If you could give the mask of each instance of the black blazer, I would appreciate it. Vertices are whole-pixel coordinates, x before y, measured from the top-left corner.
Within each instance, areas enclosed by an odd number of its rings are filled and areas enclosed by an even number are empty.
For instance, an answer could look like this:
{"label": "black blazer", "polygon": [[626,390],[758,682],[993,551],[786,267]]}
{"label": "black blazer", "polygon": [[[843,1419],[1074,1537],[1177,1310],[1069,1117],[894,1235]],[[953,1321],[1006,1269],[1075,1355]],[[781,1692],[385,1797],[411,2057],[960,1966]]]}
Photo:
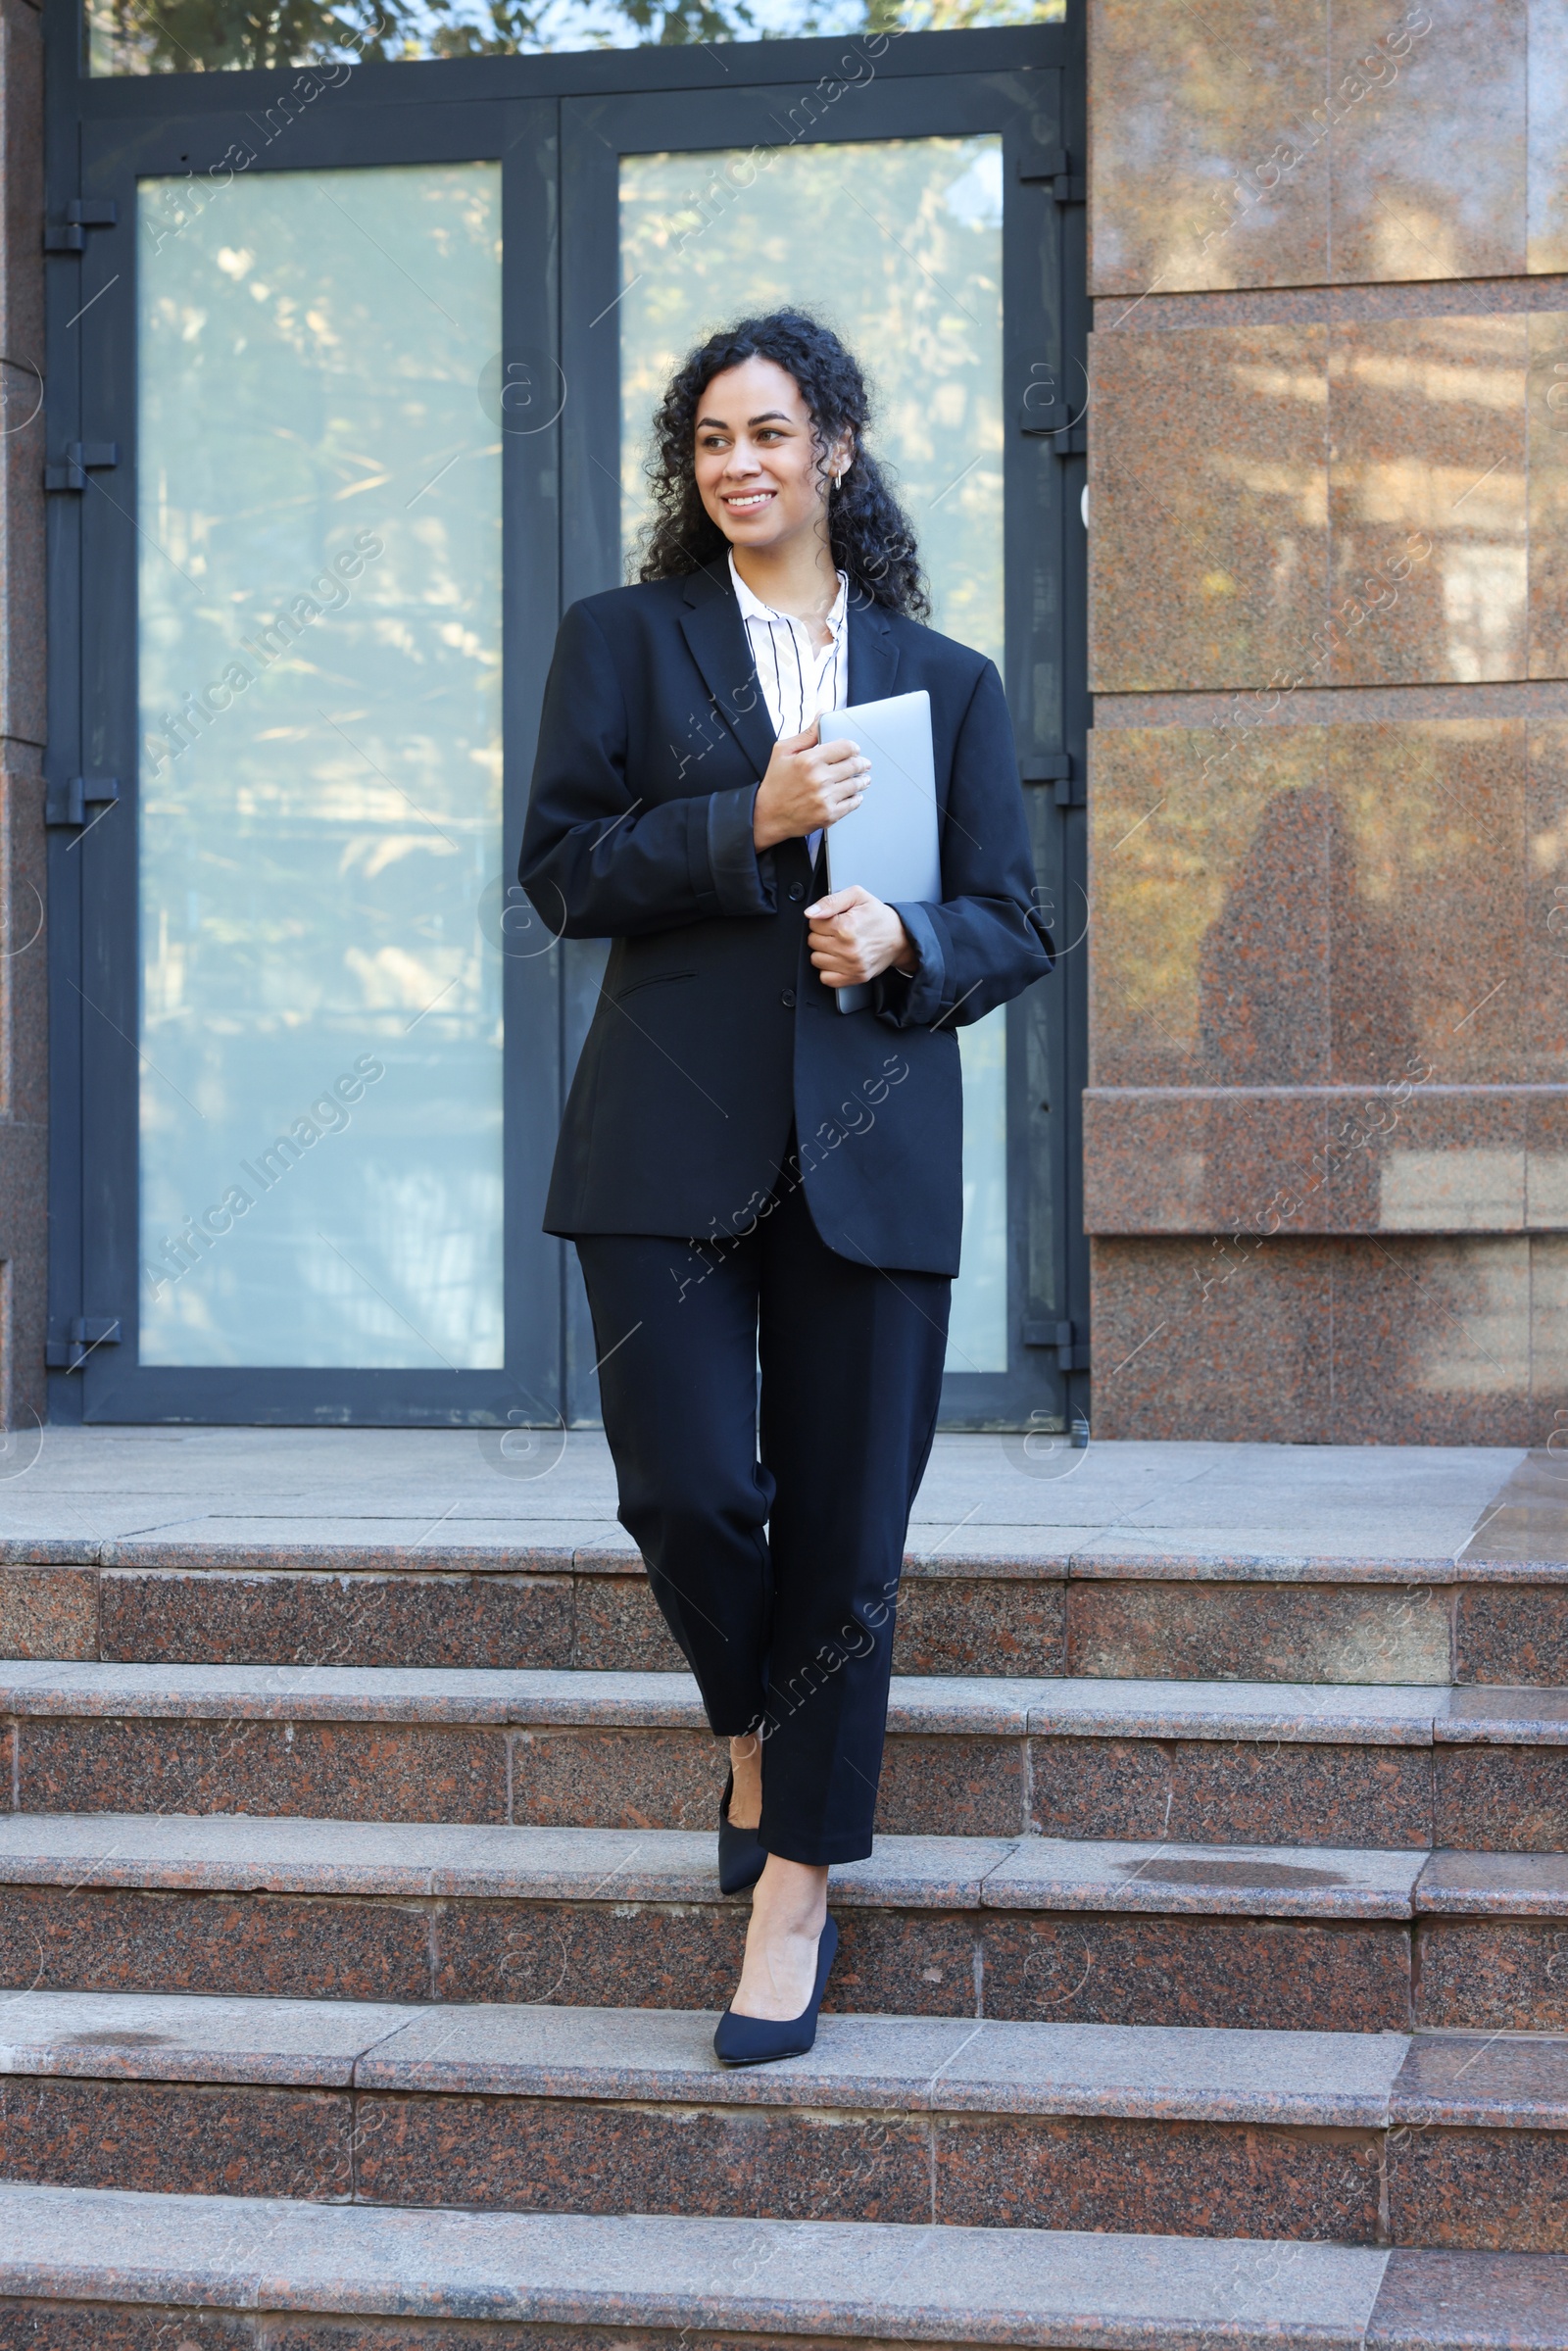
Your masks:
{"label": "black blazer", "polygon": [[915,976],[882,975],[869,1008],[845,1016],[810,965],[804,908],[814,893],[805,841],[755,852],[752,806],[775,741],[725,564],[679,579],[618,589],[575,603],[563,618],[547,688],[518,877],[546,924],[561,936],[612,940],[603,990],[565,1107],[544,1220],[547,1231],[707,1237],[747,1231],[779,1176],[794,1124],[814,1224],[835,1252],[881,1267],[956,1273],[961,1232],[961,1085],[956,1029],[1012,998],[1051,967],[1052,949],[1031,898],[1033,876],[1014,744],[995,665],[970,649],[878,607],[850,608],[849,694],[858,703],[924,687],[930,693],[942,832],[943,904],[897,908],[921,954]]}

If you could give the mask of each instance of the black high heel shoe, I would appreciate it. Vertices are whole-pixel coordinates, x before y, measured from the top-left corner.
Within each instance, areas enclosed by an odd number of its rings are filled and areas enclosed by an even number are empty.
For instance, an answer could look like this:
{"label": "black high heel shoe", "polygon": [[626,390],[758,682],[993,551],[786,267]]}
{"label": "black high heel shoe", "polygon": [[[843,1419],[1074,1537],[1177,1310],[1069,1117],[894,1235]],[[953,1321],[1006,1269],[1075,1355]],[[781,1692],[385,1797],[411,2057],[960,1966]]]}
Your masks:
{"label": "black high heel shoe", "polygon": [[750,1888],[760,1878],[767,1859],[766,1851],[760,1842],[759,1830],[732,1824],[729,1818],[729,1806],[733,1790],[733,1771],[728,1776],[719,1810],[718,1846],[718,1871],[721,1892],[731,1894]]}
{"label": "black high heel shoe", "polygon": [[819,1938],[814,1987],[807,2008],[794,2020],[773,2020],[740,2016],[728,2009],[718,2022],[713,2040],[715,2053],[723,2063],[735,2067],[757,2065],[807,2054],[814,2044],[820,2006],[839,1941],[836,1924],[829,1915]]}

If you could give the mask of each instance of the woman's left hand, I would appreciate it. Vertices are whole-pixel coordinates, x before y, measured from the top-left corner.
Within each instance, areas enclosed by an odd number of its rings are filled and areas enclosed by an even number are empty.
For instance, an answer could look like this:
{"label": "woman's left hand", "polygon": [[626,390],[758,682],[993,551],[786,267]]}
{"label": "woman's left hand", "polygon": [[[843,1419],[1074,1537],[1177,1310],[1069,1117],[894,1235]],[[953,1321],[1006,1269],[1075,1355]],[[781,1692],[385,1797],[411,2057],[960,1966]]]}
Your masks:
{"label": "woman's left hand", "polygon": [[871,896],[863,887],[857,885],[826,896],[805,909],[809,926],[811,961],[824,985],[835,988],[863,984],[893,966],[910,975],[918,968],[918,954],[900,916],[888,906]]}

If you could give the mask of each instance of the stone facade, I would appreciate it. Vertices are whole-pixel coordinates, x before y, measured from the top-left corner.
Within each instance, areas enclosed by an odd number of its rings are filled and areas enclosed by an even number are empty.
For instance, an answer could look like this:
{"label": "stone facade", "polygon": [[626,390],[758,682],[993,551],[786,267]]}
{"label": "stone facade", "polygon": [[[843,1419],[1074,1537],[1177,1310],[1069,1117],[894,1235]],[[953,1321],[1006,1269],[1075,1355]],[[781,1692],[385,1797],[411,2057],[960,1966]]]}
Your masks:
{"label": "stone facade", "polygon": [[1091,225],[1091,1082],[1086,1104],[1085,1220],[1093,1239],[1096,1436],[1541,1445],[1568,1421],[1568,19],[1556,0],[1090,0]]}

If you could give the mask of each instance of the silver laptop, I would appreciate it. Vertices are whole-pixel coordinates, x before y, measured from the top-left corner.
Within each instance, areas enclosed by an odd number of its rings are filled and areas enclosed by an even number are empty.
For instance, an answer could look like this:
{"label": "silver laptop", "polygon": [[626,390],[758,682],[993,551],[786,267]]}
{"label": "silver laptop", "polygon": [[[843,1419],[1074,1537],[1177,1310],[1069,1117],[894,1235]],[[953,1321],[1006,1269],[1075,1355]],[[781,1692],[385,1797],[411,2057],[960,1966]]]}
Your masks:
{"label": "silver laptop", "polygon": [[[940,903],[943,894],[929,695],[923,690],[823,713],[821,740],[853,739],[871,764],[860,806],[825,830],[829,891],[859,885],[885,903]],[[840,1012],[865,1008],[872,1001],[869,983],[836,990]]]}

